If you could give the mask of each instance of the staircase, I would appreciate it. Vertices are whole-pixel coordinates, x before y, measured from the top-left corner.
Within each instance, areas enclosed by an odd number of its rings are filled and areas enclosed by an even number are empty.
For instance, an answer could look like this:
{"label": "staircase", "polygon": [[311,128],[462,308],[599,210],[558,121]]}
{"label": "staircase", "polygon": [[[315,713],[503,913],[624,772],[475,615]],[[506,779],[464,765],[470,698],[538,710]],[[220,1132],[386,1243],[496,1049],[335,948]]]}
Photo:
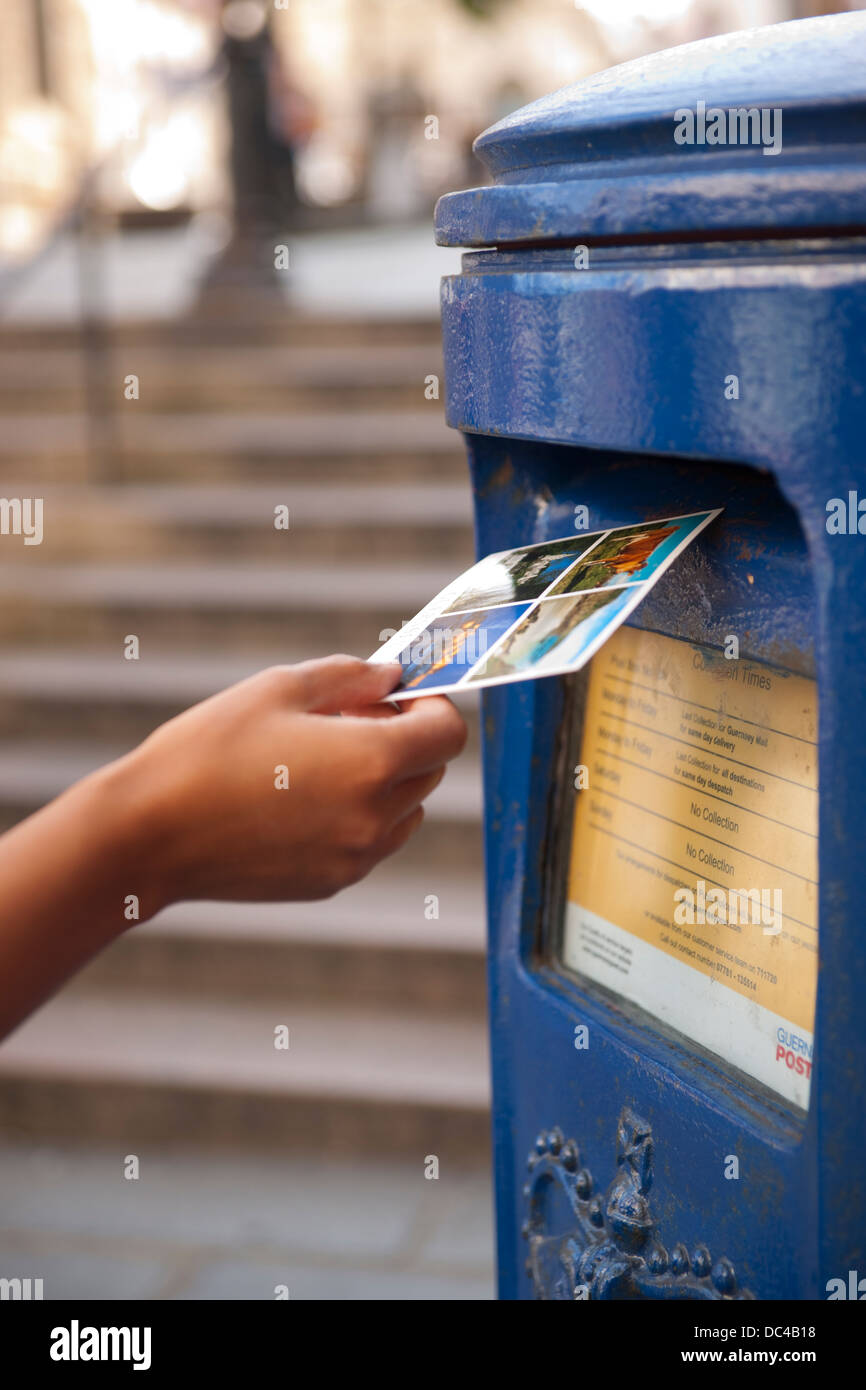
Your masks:
{"label": "staircase", "polygon": [[[7,827],[189,704],[264,666],[342,650],[365,656],[472,558],[471,501],[460,440],[444,425],[442,401],[424,399],[425,377],[442,374],[437,325],[426,323],[269,322],[226,326],[189,322],[121,324],[88,364],[80,334],[66,327],[0,331],[0,496],[43,496],[45,533],[41,547],[0,536],[0,830]],[[476,1161],[486,1153],[488,1116],[477,707],[466,699],[471,744],[430,801],[426,824],[407,849],[364,882],[326,903],[307,905],[180,904],[120,939],[0,1048],[0,1129],[10,1138],[172,1139],[391,1155],[432,1153]],[[98,436],[87,419],[94,400],[110,409]],[[290,508],[290,530],[273,529],[274,506]],[[124,637],[139,636],[140,661],[124,660]],[[289,1050],[274,1050],[274,1028],[289,1027]],[[124,380],[138,377],[139,399],[124,399]],[[426,920],[425,901],[438,894],[439,919]]]}

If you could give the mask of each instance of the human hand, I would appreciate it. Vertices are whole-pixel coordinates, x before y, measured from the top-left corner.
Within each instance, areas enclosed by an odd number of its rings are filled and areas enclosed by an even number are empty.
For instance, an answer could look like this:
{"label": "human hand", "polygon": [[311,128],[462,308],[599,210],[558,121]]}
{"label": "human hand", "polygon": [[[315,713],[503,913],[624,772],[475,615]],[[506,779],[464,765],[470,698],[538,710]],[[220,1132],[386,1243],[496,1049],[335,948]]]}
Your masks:
{"label": "human hand", "polygon": [[321,899],[362,878],[382,859],[398,850],[422,824],[424,800],[443,778],[446,763],[462,751],[467,735],[463,718],[447,698],[432,697],[411,701],[401,713],[377,703],[394,689],[400,674],[399,663],[370,664],[345,655],[268,669],[190,709],[164,725],[112,769],[114,778],[126,777],[139,822],[136,838],[147,864],[139,878],[151,888],[151,902],[140,899],[143,918],[175,900],[199,898],[265,901]]}

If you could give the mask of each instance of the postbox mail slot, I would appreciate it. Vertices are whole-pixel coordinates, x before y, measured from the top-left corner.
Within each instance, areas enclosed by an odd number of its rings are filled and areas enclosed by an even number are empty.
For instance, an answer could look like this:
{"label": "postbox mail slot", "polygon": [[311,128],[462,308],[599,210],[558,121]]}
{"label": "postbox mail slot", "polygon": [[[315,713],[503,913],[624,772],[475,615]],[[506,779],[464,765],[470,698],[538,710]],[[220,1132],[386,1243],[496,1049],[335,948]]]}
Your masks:
{"label": "postbox mail slot", "polygon": [[[485,817],[500,1292],[503,1299],[823,1299],[866,1263],[862,1183],[865,940],[859,908],[866,750],[863,733],[866,555],[856,516],[862,489],[866,356],[866,180],[861,13],[822,17],[697,43],[590,77],[498,122],[476,145],[492,181],[439,202],[438,240],[474,249],[442,289],[448,422],[465,434],[474,488],[479,554],[545,541],[579,529],[611,529],[717,507],[724,509],[580,674],[484,691]],[[784,152],[677,144],[673,117],[700,97],[706,108],[777,107],[784,117]],[[769,890],[767,920],[707,921],[711,889],[731,905],[730,890]],[[676,891],[691,890],[696,921],[676,920]],[[584,765],[590,782],[576,791],[574,769]]]}

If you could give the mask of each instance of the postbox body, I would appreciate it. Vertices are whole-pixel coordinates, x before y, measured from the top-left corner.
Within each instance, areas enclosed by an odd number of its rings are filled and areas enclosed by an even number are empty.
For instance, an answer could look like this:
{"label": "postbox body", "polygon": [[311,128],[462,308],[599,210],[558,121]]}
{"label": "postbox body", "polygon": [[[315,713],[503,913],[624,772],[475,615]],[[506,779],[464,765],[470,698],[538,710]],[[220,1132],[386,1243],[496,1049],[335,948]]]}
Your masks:
{"label": "postbox body", "polygon": [[[485,691],[483,709],[495,1161],[501,1298],[846,1298],[866,1274],[866,1193],[863,1186],[866,941],[860,898],[866,747],[866,108],[861,79],[866,16],[851,14],[727,36],[615,69],[518,112],[483,135],[476,146],[496,182],[440,201],[438,240],[474,248],[441,293],[449,422],[465,433],[476,501],[478,553],[723,506],[723,514],[674,565],[585,672]],[[677,890],[703,885],[784,898],[784,916],[677,919]],[[729,113],[757,110],[757,126]]]}

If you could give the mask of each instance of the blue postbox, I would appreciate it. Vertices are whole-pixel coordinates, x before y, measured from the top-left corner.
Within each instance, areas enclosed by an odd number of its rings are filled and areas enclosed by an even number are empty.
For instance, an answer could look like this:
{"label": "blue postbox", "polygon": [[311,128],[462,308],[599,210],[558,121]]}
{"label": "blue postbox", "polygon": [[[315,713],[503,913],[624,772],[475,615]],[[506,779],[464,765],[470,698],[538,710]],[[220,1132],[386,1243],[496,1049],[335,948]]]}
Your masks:
{"label": "blue postbox", "polygon": [[724,509],[582,673],[487,690],[483,707],[496,1192],[502,1298],[800,1299],[848,1297],[866,1275],[866,1196],[861,1176],[866,1124],[866,932],[859,895],[866,779],[866,163],[866,14],[847,14],[724,36],[614,68],[528,106],[489,129],[475,145],[493,183],[443,197],[436,212],[439,243],[472,248],[441,290],[449,422],[465,434],[474,488],[480,555],[585,529],[593,532],[720,507]]}

